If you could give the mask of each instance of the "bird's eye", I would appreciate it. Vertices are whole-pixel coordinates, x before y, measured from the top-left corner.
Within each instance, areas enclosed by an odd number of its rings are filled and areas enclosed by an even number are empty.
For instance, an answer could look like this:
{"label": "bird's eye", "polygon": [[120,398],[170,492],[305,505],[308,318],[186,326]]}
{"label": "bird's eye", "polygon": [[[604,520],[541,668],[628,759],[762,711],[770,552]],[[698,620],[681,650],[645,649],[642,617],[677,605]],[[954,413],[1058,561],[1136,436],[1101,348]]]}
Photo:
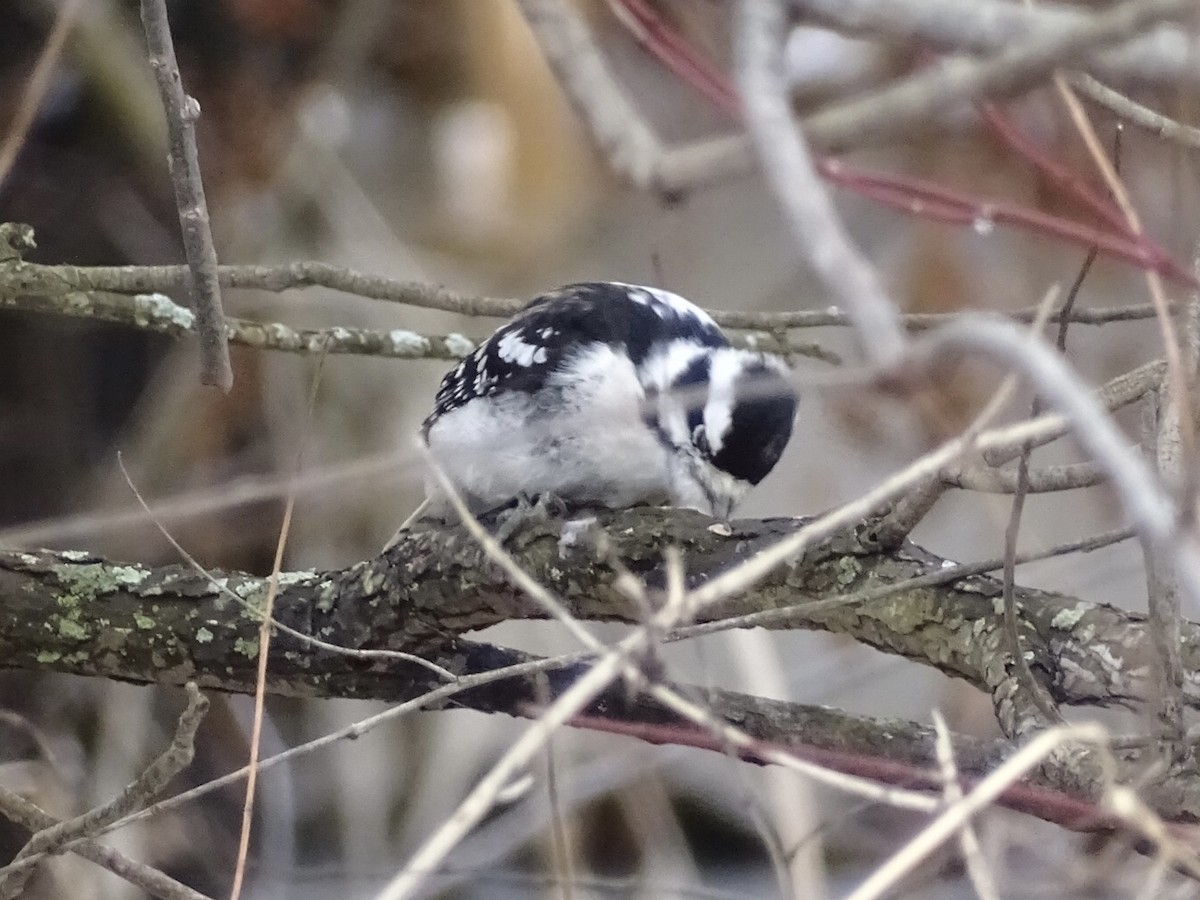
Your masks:
{"label": "bird's eye", "polygon": [[702,455],[711,456],[711,452],[706,431],[704,425],[697,425],[693,431],[692,436],[692,444],[699,450]]}

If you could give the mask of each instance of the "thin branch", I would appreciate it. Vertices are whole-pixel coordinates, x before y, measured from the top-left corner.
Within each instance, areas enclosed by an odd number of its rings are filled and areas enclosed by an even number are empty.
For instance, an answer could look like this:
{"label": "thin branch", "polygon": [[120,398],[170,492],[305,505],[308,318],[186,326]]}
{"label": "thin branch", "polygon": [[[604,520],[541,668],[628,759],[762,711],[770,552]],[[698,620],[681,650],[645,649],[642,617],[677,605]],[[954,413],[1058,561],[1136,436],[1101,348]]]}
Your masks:
{"label": "thin branch", "polygon": [[[227,317],[224,325],[229,342],[253,348],[303,354],[321,353],[366,355],[397,359],[458,359],[474,350],[474,342],[460,334],[426,335],[405,329],[385,331],[337,326],[320,329],[299,329],[277,322],[263,322]],[[162,294],[137,294],[130,297],[115,294],[70,292],[53,295],[0,295],[0,307],[107,322],[165,335],[177,339],[196,332],[199,324],[191,311]]]}
{"label": "thin branch", "polygon": [[[248,774],[243,805],[236,862],[230,896],[231,900],[239,900],[248,856],[255,801],[262,726],[265,698],[270,644],[273,632],[274,606],[279,589],[284,554],[290,532],[296,498],[295,489],[289,489],[287,495],[261,615],[262,619],[258,636],[258,663],[253,700],[253,717],[248,752]],[[303,470],[305,455],[311,434],[312,420],[327,354],[322,352],[311,381],[303,431],[295,456],[294,469],[296,476]],[[132,488],[132,483],[122,465],[122,471]]]}
{"label": "thin branch", "polygon": [[[207,900],[211,899],[152,867],[136,861],[90,838],[77,837],[62,847],[101,866],[160,900]],[[0,813],[36,834],[55,828],[61,823],[34,804],[5,787],[0,786]],[[47,854],[43,852],[26,858],[19,863],[11,864],[14,869],[19,867],[31,875],[37,864],[45,859]]]}
{"label": "thin branch", "polygon": [[669,196],[746,171],[753,161],[746,142],[739,137],[717,139],[678,149],[666,149],[617,82],[580,14],[563,0],[518,0],[519,6],[555,76],[612,169],[637,186]]}
{"label": "thin branch", "polygon": [[714,105],[735,120],[741,119],[741,100],[720,69],[703,54],[699,52],[673,28],[663,18],[646,0],[609,0],[609,5],[617,19],[623,24],[636,40],[685,83],[695,88]]}
{"label": "thin branch", "polygon": [[165,0],[141,0],[141,14],[148,45],[150,65],[156,76],[168,125],[170,168],[190,276],[189,290],[198,325],[202,359],[201,381],[227,392],[231,388],[233,379],[228,350],[217,270],[217,257],[210,227],[193,126],[200,114],[199,103],[184,91],[172,40]]}
{"label": "thin branch", "polygon": [[[1028,484],[1031,445],[1027,444],[1022,448],[1016,475],[1016,489],[1013,493],[1010,514],[1004,537],[1004,564],[1002,572],[1002,596],[1004,624],[1012,676],[1000,689],[1007,695],[1003,698],[1013,712],[1007,719],[1013,726],[1008,736],[1020,739],[1043,727],[1063,722],[1049,690],[1035,676],[1025,654],[1018,614],[1015,587],[1015,570],[1019,531]],[[1081,279],[1077,279],[1064,302],[1064,311],[1068,313],[1076,298]],[[1066,330],[1065,322],[1059,326],[1059,351],[1063,353]],[[1037,338],[1045,324],[1044,320],[1033,324],[1030,332],[1032,337]],[[1042,410],[1039,400],[1035,397],[1031,409],[1031,418],[1036,418]],[[1016,377],[1011,371],[1005,378]],[[997,698],[998,691],[993,691],[993,697]]]}
{"label": "thin branch", "polygon": [[[1051,414],[1014,425],[998,428],[981,436],[975,444],[989,465],[998,466],[1018,457],[1026,443],[1035,448],[1052,442],[1070,431],[1070,425],[1066,417],[1060,414]],[[1140,399],[1150,391],[1157,390],[1165,375],[1165,361],[1156,360],[1113,378],[1094,392],[1096,402],[1109,412],[1122,408]]]}
{"label": "thin branch", "polygon": [[[300,329],[278,322],[261,322],[226,316],[225,325],[228,342],[257,349],[303,354],[323,353],[361,355],[395,359],[459,359],[475,350],[475,341],[461,334],[427,335],[407,329],[378,330],[339,326],[316,329]],[[86,293],[59,289],[52,292],[9,294],[0,291],[0,307],[108,322],[177,338],[196,332],[198,324],[192,312],[160,293],[125,296],[104,292]],[[802,356],[835,365],[842,363],[839,355],[815,343],[760,331],[729,335],[734,345],[787,356]]]}
{"label": "thin branch", "polygon": [[1072,86],[1118,117],[1145,130],[1158,137],[1175,143],[1189,149],[1200,149],[1200,128],[1182,123],[1137,102],[1104,84],[1092,76],[1085,73],[1074,73],[1068,76]]}
{"label": "thin branch", "polygon": [[1057,159],[1026,134],[994,103],[984,101],[979,106],[985,122],[1007,147],[1029,163],[1046,181],[1060,189],[1065,194],[1082,204],[1117,232],[1132,237],[1137,237],[1129,228],[1128,223],[1112,200],[1099,192],[1070,165]]}
{"label": "thin branch", "polygon": [[[970,821],[961,828],[959,841],[968,876],[977,895],[982,900],[1000,900],[1000,894],[996,886],[995,879],[984,858],[976,829]],[[943,795],[947,806],[954,806],[964,798],[955,761],[952,737],[940,712],[934,709],[932,716],[937,737],[936,746],[939,766],[944,783]]]}
{"label": "thin branch", "polygon": [[1040,734],[981,782],[967,795],[936,818],[883,865],[875,869],[867,879],[848,896],[847,900],[874,900],[891,890],[896,883],[939,846],[968,824],[971,817],[992,803],[1005,787],[1017,781],[1026,773],[1068,742],[1089,741],[1102,747],[1107,739],[1103,729],[1095,725],[1080,725],[1053,729]]}
{"label": "thin branch", "polygon": [[[876,0],[789,0],[789,7],[802,19],[859,37],[882,39],[892,46],[900,43],[955,53],[986,55],[1027,44],[1030,40],[1063,34],[1083,27],[1092,16],[1086,9],[1059,3],[1015,4],[996,0],[976,0],[965,4],[957,0],[906,0],[902,3],[881,3]],[[1195,66],[1193,37],[1182,28],[1162,26],[1111,48],[1087,52],[1085,62],[1090,68],[1122,81],[1154,82],[1176,91],[1181,85],[1200,86],[1200,73]]]}
{"label": "thin branch", "polygon": [[[208,701],[193,682],[187,684],[188,703],[179,718],[173,740],[167,749],[143,771],[141,775],[109,802],[84,814],[39,830],[14,857],[13,862],[18,862],[36,854],[52,853],[77,837],[93,835],[106,826],[143,807],[163,790],[173,777],[190,764],[194,755],[195,734],[208,708]],[[14,871],[6,866],[0,869],[0,897],[9,900],[22,892],[33,870],[29,869]]]}
{"label": "thin branch", "polygon": [[805,127],[814,143],[829,152],[891,139],[945,113],[959,103],[1020,92],[1045,79],[1054,70],[1082,58],[1096,50],[1128,38],[1156,22],[1177,17],[1192,7],[1192,0],[1126,0],[1092,16],[1075,27],[1014,42],[983,61],[950,60],[876,92],[817,113],[806,120]]}
{"label": "thin branch", "polygon": [[[271,266],[219,266],[218,273],[222,286],[228,289],[252,289],[281,293],[288,290],[321,287],[365,298],[477,317],[507,318],[519,311],[528,300],[482,296],[454,291],[434,284],[389,279],[330,264],[304,261]],[[0,298],[14,308],[38,310],[43,307],[9,297],[14,294],[48,297],[70,296],[74,302],[87,304],[89,296],[98,298],[96,318],[123,316],[119,311],[107,312],[118,300],[106,298],[105,294],[152,295],[182,291],[186,285],[187,267],[175,266],[78,267],[66,265],[48,266],[0,257]],[[791,329],[851,326],[849,314],[836,309],[796,310],[777,312],[707,309],[721,327],[769,332]],[[1105,308],[1072,310],[1067,318],[1071,323],[1097,326],[1154,318],[1154,305],[1145,303]],[[901,315],[901,320],[910,330],[924,330],[952,320],[958,313],[911,313]],[[1035,306],[1003,313],[1016,322],[1032,322],[1039,310]],[[44,311],[69,315],[71,310],[57,303]],[[1092,231],[1078,235],[1082,243],[1096,236]],[[863,170],[853,170],[856,180],[867,175]],[[1054,313],[1049,321],[1061,321],[1062,313]],[[145,308],[142,313],[153,316],[153,309]]]}
{"label": "thin branch", "polygon": [[1085,247],[1098,247],[1108,257],[1121,260],[1149,272],[1157,272],[1181,284],[1195,285],[1196,277],[1145,235],[1131,234],[1123,227],[1114,232],[1111,226],[1104,228],[1007,201],[978,197],[920,179],[893,173],[880,173],[851,166],[838,159],[822,159],[817,165],[826,179],[850,188],[868,199],[924,219],[985,230],[1000,225],[1008,225]]}
{"label": "thin branch", "polygon": [[980,466],[966,466],[941,473],[943,483],[962,489],[995,494],[1015,494],[1022,483],[1025,493],[1049,493],[1087,488],[1106,482],[1107,476],[1103,468],[1091,461],[1050,466],[1037,469],[1026,469],[1024,481],[1020,479],[1021,473],[1016,470],[987,468]]}
{"label": "thin branch", "polygon": [[[1159,429],[1156,439],[1159,478],[1178,478],[1180,530],[1196,520],[1190,511],[1198,488],[1194,471],[1197,459],[1196,430],[1189,373],[1196,367],[1185,364],[1182,349],[1161,278],[1151,270],[1145,276],[1149,293],[1156,312],[1167,364],[1167,376],[1159,391],[1165,403],[1160,405]],[[1179,647],[1182,614],[1176,574],[1163,554],[1146,544],[1149,579],[1148,608],[1152,639],[1159,650],[1152,661],[1158,684],[1157,715],[1173,758],[1185,754],[1183,741],[1186,730],[1184,719],[1183,676]],[[1054,85],[1131,231],[1139,235],[1145,233],[1142,221],[1114,162],[1109,159],[1082,104],[1062,74],[1055,74]]]}
{"label": "thin branch", "polygon": [[1178,539],[1174,506],[1149,471],[1141,458],[1130,451],[1120,433],[1062,358],[1039,342],[1029,340],[1008,323],[965,314],[961,319],[929,335],[919,347],[929,364],[970,351],[982,352],[1022,371],[1035,388],[1070,420],[1077,439],[1107,471],[1126,512],[1138,528],[1143,540],[1172,559],[1184,588],[1193,601],[1200,603],[1200,555],[1189,541]]}
{"label": "thin branch", "polygon": [[884,368],[896,360],[905,345],[896,307],[884,291],[875,270],[854,245],[817,174],[808,145],[794,122],[782,62],[785,21],[781,0],[742,0],[737,23],[736,49],[738,77],[748,127],[772,190],[783,211],[795,242],[813,266],[826,291],[848,310],[857,330],[863,358]]}

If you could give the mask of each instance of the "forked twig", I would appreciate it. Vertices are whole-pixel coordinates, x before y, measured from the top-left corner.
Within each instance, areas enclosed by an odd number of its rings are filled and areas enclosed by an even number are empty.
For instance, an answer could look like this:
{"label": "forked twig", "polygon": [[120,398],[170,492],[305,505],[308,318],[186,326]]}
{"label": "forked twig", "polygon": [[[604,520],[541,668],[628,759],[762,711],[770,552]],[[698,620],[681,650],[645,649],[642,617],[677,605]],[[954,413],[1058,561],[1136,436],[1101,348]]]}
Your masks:
{"label": "forked twig", "polygon": [[0,897],[9,900],[20,895],[34,869],[13,866],[34,856],[56,852],[77,838],[91,838],[105,827],[146,806],[149,800],[158,795],[175,776],[190,764],[193,758],[195,735],[209,706],[208,701],[193,682],[187,684],[187,706],[178,719],[175,734],[169,746],[131,783],[110,801],[81,815],[46,826],[35,833],[9,864],[0,870]]}

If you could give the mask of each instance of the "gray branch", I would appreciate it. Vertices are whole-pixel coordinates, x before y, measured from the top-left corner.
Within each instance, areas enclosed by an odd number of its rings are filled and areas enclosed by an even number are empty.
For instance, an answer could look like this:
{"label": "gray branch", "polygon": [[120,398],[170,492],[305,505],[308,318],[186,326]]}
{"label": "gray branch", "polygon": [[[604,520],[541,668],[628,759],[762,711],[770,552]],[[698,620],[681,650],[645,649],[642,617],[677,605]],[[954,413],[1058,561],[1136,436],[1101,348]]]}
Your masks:
{"label": "gray branch", "polygon": [[149,53],[149,60],[159,86],[168,126],[170,171],[178,209],[189,274],[189,292],[192,298],[200,340],[202,363],[201,381],[228,391],[233,384],[217,272],[217,258],[209,221],[194,133],[194,124],[200,113],[199,103],[184,92],[171,36],[165,0],[142,0],[141,12]]}
{"label": "gray branch", "polygon": [[[460,333],[426,334],[402,328],[386,330],[340,326],[312,329],[296,328],[281,322],[266,322],[226,316],[223,328],[229,343],[260,349],[300,354],[351,354],[396,359],[428,359],[457,360],[473,352],[476,342]],[[3,290],[4,270],[0,265],[0,308],[102,321],[159,334],[178,339],[198,331],[198,317],[163,293],[141,293],[130,295],[77,290],[62,283],[39,293],[6,294]],[[818,343],[775,333],[755,332],[729,335],[735,345],[786,356],[803,356],[836,365],[841,363],[841,356]]]}
{"label": "gray branch", "polygon": [[1128,0],[1061,30],[1046,34],[1032,34],[1024,40],[1010,44],[985,60],[952,59],[861,98],[842,103],[817,113],[804,121],[805,131],[822,150],[835,152],[894,139],[921,124],[933,120],[966,101],[1015,95],[1044,81],[1055,69],[1070,65],[1095,49],[1125,39],[1157,21],[1178,16],[1193,5],[1191,0]]}
{"label": "gray branch", "polygon": [[[0,665],[167,684],[192,680],[215,690],[250,692],[255,684],[259,627],[255,616],[191,569],[113,564],[80,552],[0,552]],[[835,536],[779,569],[744,594],[705,611],[703,622],[774,610],[769,627],[828,630],[941,670],[989,692],[1002,718],[1009,672],[998,581],[978,575],[934,584],[947,562],[909,543],[889,551],[877,540],[880,521],[870,520]],[[464,532],[453,527],[411,531],[385,555],[332,572],[285,574],[275,606],[277,620],[291,629],[346,648],[385,648],[419,654],[462,676],[484,672],[527,659],[504,648],[471,642],[463,635],[505,620],[544,618],[544,610],[514,587]],[[517,562],[583,619],[638,623],[644,613],[614,587],[619,570],[635,571],[652,586],[662,583],[664,541],[685,548],[691,584],[698,584],[793,532],[801,520],[739,521],[729,536],[710,531],[711,519],[689,511],[641,508],[601,513],[580,539],[564,543],[559,522],[530,523],[511,538]],[[1150,645],[1143,616],[1061,595],[1017,588],[1023,644],[1056,702],[1067,704],[1130,704],[1145,698]],[[371,665],[279,632],[272,641],[267,690],[280,695],[408,700],[444,683],[422,666],[384,659]],[[801,708],[779,703],[754,737],[791,746],[837,749],[852,758],[846,768],[880,757],[908,763],[905,779],[932,760],[931,735],[913,725],[905,740],[891,741],[891,726],[838,714],[817,727]],[[606,694],[588,714],[649,740],[696,741],[671,714],[644,697],[628,698],[619,687]],[[452,702],[458,706],[525,716],[546,699],[531,677],[507,679],[459,693]],[[1200,778],[1186,772],[1145,790],[1161,814],[1175,820],[1200,815]],[[1184,623],[1182,642],[1187,702],[1200,708],[1200,624]],[[1083,801],[1095,799],[1098,784],[1066,767],[1048,774],[1049,783]],[[228,571],[217,575],[252,608],[266,595],[266,579]],[[716,712],[740,723],[764,703],[758,698],[724,692]],[[996,746],[962,763],[967,774],[982,774],[1001,750]],[[550,676],[555,693],[570,685],[573,669]],[[788,710],[808,723],[800,733],[783,724]],[[889,596],[870,596],[882,586],[894,586]]]}
{"label": "gray branch", "polygon": [[[1050,38],[1084,27],[1091,14],[1078,7],[1052,3],[1022,4],[991,0],[974,0],[968,4],[955,0],[905,0],[901,2],[880,2],[876,0],[789,0],[790,8],[802,19],[853,35],[934,48],[947,52],[988,54],[1024,44],[1039,37]],[[1163,26],[1109,49],[1088,51],[1085,62],[1093,71],[1124,82],[1150,82],[1177,89],[1182,83],[1193,89],[1200,85],[1200,72],[1194,64],[1195,39],[1179,27]]]}
{"label": "gray branch", "polygon": [[145,806],[163,791],[172,778],[186,768],[193,760],[195,734],[208,708],[208,701],[192,683],[187,683],[188,704],[178,721],[175,735],[169,747],[157,758],[130,784],[109,802],[76,817],[40,827],[9,864],[0,870],[0,897],[9,900],[20,895],[34,870],[32,866],[21,866],[36,855],[58,852],[61,847],[77,838],[90,836],[106,826]]}
{"label": "gray branch", "polygon": [[[396,280],[322,262],[300,261],[275,265],[219,265],[217,274],[222,288],[262,290],[277,293],[315,287],[330,289],[368,299],[476,317],[510,318],[528,300],[464,293],[426,282]],[[17,240],[15,233],[28,228],[22,225],[0,224],[0,300],[16,305],[18,296],[60,296],[71,293],[137,295],[178,293],[186,290],[188,270],[185,266],[82,267],[66,265],[47,266],[20,260],[17,247],[6,250],[3,244]],[[852,324],[847,312],[837,310],[797,310],[773,312],[707,309],[722,328],[774,331],[808,328],[842,327]],[[1066,318],[1073,324],[1098,325],[1152,319],[1156,314],[1151,303],[1096,309],[1073,309]],[[923,330],[952,320],[958,313],[920,313],[900,315],[902,323],[911,330]],[[1008,313],[1014,321],[1032,322],[1038,310],[1030,308]],[[1056,313],[1047,321],[1060,322],[1062,317]]]}

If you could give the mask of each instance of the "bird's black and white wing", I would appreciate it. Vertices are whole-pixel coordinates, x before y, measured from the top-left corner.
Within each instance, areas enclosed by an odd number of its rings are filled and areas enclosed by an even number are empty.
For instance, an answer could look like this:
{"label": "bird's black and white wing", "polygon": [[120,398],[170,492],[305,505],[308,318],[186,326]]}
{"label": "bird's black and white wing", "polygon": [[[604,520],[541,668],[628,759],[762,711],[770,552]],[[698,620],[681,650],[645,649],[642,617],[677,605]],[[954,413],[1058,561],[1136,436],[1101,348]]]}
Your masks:
{"label": "bird's black and white wing", "polygon": [[710,347],[725,346],[729,343],[710,315],[680,296],[660,289],[612,282],[590,282],[569,285],[535,298],[512,320],[503,326],[444,377],[436,396],[433,411],[423,424],[424,435],[440,417],[470,401],[508,392],[534,393],[546,386],[548,379],[582,352],[599,345],[620,349],[635,367],[642,365],[652,351],[675,339]]}

